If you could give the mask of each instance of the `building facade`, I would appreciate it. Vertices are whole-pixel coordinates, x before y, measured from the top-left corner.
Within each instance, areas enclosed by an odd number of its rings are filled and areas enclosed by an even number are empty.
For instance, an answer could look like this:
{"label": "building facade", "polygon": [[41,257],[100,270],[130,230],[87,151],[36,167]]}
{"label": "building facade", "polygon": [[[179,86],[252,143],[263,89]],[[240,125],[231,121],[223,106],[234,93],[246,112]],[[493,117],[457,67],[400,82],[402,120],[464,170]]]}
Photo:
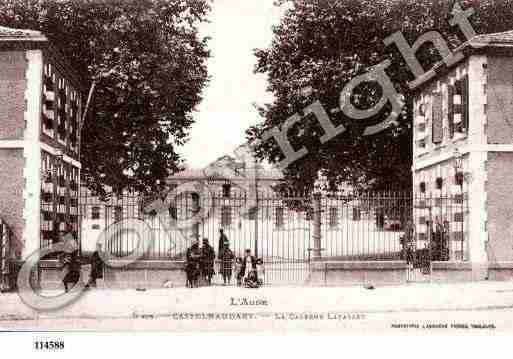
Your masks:
{"label": "building facade", "polygon": [[[454,51],[463,55],[462,60],[450,67],[439,64],[423,76],[427,79],[417,81],[414,104],[413,171],[414,195],[426,198],[424,212],[419,214],[432,221],[418,221],[425,224],[418,229],[420,241],[427,235],[429,222],[433,225],[442,224],[449,230],[449,260],[470,262],[475,268],[495,262],[513,261],[513,244],[511,238],[513,231],[513,189],[510,179],[513,174],[513,104],[512,100],[513,90],[513,31],[495,34],[478,35]],[[441,201],[448,201],[451,205],[441,205]]]}
{"label": "building facade", "polygon": [[18,255],[22,260],[34,251],[59,239],[59,235],[65,232],[79,233],[78,196],[80,162],[78,158],[79,125],[82,114],[83,99],[81,82],[71,67],[41,32],[0,27],[0,116],[0,195],[2,199],[0,206],[0,216],[11,226],[19,244]]}

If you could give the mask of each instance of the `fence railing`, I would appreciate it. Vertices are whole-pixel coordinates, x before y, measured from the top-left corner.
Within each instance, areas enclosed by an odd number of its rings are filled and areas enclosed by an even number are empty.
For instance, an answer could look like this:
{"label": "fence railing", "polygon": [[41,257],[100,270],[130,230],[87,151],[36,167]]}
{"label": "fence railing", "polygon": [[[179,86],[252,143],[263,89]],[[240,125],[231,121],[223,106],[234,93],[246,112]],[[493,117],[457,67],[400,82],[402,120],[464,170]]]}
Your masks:
{"label": "fence railing", "polygon": [[[145,256],[149,259],[183,259],[187,249],[195,239],[207,239],[217,253],[219,245],[219,229],[223,230],[236,257],[242,255],[245,249],[249,249],[270,264],[305,263],[320,258],[335,260],[393,260],[402,259],[417,263],[428,260],[464,259],[466,251],[467,214],[466,198],[460,194],[439,196],[396,193],[379,193],[320,195],[314,196],[262,191],[256,196],[249,196],[243,191],[230,190],[212,193],[204,198],[190,194],[182,194],[166,205],[166,212],[158,216],[143,209],[145,201],[135,195],[127,195],[104,202],[98,200],[81,203],[81,236],[82,250],[93,251],[99,234],[123,218],[137,218],[143,220],[151,230],[155,242]],[[136,248],[138,237],[127,228],[112,233],[107,250],[120,257],[126,256]],[[179,228],[180,224],[198,214],[202,214],[202,219],[197,225]]]}
{"label": "fence railing", "polygon": [[0,217],[0,291],[3,291],[12,289],[14,284],[13,279],[13,257],[14,235],[12,231],[8,225]]}

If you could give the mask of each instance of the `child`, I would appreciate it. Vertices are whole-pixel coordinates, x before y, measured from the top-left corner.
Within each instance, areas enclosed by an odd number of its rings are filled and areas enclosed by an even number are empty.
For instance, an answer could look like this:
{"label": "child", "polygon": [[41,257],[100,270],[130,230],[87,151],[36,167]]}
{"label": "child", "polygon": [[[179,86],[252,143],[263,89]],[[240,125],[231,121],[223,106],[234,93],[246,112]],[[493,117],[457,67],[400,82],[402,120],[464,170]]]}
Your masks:
{"label": "child", "polygon": [[259,283],[257,275],[257,271],[254,269],[252,269],[244,279],[244,284],[246,288],[257,288],[259,287]]}
{"label": "child", "polygon": [[[233,260],[234,256],[232,251],[231,251],[229,247],[226,247],[223,251],[221,258],[221,274],[223,278],[224,285],[229,284],[230,284],[232,275]],[[236,274],[237,276],[237,271]]]}
{"label": "child", "polygon": [[264,263],[262,258],[258,258],[256,262],[257,272],[257,281],[259,286],[262,286],[264,282],[265,272]]}
{"label": "child", "polygon": [[244,274],[242,271],[242,258],[238,257],[237,256],[235,263],[235,273],[237,281],[237,286],[241,286],[242,284],[242,279],[244,275]]}

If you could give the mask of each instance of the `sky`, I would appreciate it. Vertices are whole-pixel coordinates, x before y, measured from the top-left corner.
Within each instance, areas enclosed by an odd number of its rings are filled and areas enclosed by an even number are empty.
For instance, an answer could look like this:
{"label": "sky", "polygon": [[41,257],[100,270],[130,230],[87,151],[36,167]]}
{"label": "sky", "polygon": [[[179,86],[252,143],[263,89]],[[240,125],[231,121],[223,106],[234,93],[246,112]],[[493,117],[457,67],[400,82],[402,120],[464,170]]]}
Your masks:
{"label": "sky", "polygon": [[235,148],[245,142],[245,131],[248,127],[262,121],[254,107],[253,103],[262,104],[272,101],[272,95],[266,91],[266,76],[253,73],[256,60],[252,49],[269,47],[272,39],[272,25],[278,24],[283,10],[272,5],[274,0],[214,0],[209,24],[204,24],[201,28],[201,33],[212,38],[209,42],[212,57],[208,60],[208,68],[211,79],[210,83],[203,93],[204,98],[194,115],[195,123],[192,127],[188,143],[177,151],[185,158],[188,168],[202,168],[225,154],[232,155]]}

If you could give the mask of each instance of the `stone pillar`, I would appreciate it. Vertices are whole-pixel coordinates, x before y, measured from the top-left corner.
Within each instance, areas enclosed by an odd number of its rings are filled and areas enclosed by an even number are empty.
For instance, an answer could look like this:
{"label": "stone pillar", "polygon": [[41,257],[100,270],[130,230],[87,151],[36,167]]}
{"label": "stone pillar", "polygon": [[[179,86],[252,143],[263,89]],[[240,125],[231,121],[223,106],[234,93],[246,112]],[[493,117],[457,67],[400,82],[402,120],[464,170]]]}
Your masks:
{"label": "stone pillar", "polygon": [[320,193],[315,193],[313,197],[313,203],[314,201],[313,208],[314,212],[313,213],[313,221],[314,225],[313,232],[313,261],[317,261],[321,259],[321,237],[322,215],[321,198],[322,198]]}

